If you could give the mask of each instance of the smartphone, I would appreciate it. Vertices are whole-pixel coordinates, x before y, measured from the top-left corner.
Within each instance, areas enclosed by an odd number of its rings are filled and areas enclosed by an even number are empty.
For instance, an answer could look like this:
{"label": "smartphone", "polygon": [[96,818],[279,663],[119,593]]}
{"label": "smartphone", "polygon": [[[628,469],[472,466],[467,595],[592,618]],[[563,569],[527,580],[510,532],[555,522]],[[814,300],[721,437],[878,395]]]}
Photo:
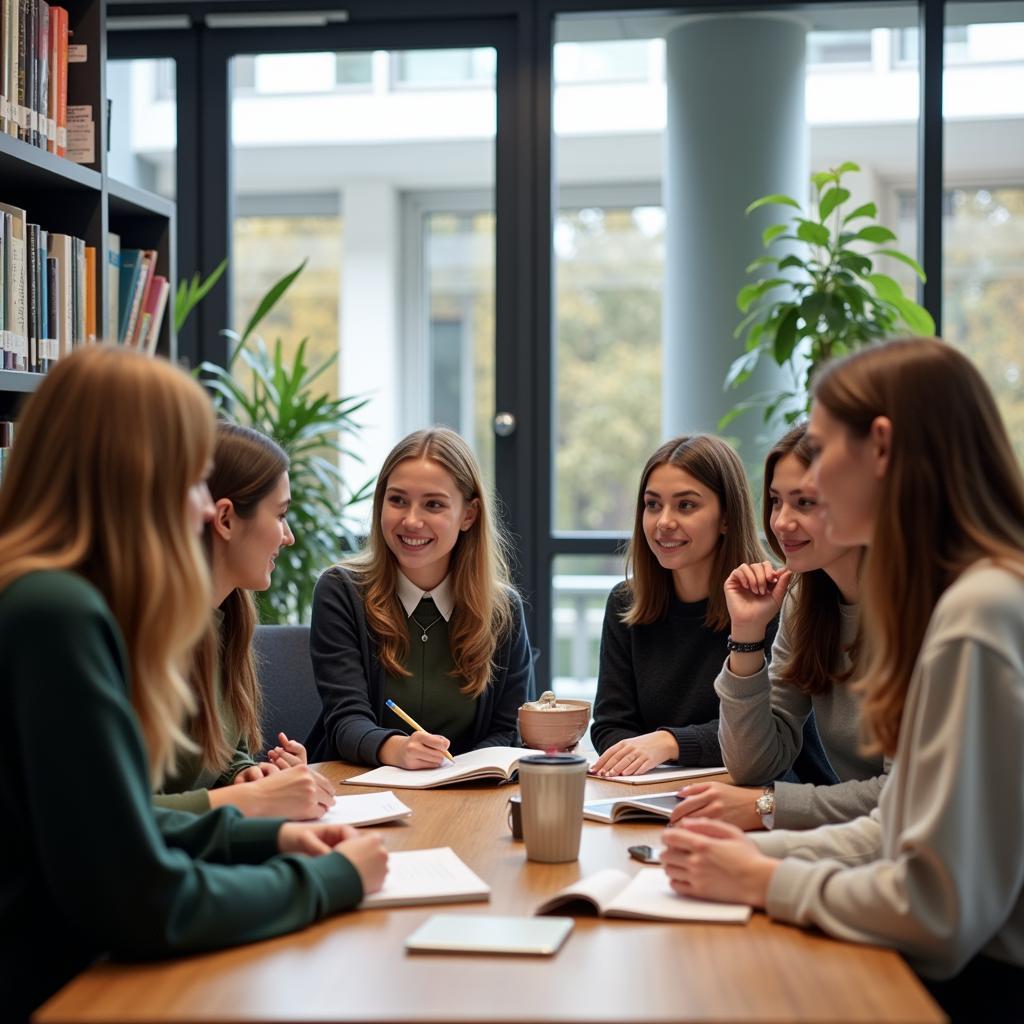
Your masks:
{"label": "smartphone", "polygon": [[644,863],[653,864],[660,864],[658,853],[655,849],[648,845],[635,845],[628,848],[628,852],[631,857]]}

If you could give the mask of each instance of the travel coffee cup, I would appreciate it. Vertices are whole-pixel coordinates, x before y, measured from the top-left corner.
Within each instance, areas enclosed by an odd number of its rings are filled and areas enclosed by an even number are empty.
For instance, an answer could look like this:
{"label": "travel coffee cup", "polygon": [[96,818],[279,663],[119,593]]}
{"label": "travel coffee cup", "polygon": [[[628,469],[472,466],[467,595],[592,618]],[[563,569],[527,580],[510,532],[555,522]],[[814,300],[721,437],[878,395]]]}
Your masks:
{"label": "travel coffee cup", "polygon": [[528,860],[551,863],[575,861],[578,857],[582,826],[584,794],[588,763],[585,757],[567,754],[529,756],[519,759],[518,768],[521,796],[521,810],[523,838]]}

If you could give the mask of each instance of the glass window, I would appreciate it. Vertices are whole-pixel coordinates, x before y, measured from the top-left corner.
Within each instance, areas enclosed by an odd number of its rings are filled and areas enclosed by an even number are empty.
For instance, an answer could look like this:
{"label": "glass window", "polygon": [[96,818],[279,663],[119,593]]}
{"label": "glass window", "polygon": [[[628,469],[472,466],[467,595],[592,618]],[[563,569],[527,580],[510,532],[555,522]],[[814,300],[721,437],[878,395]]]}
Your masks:
{"label": "glass window", "polygon": [[173,200],[176,196],[176,61],[169,59],[110,60],[107,65],[107,93],[110,100],[110,126],[108,173],[117,180],[158,194]]}
{"label": "glass window", "polygon": [[553,562],[552,583],[553,592],[552,631],[553,652],[550,667],[553,690],[559,698],[594,700],[598,671],[600,642],[605,606],[609,593],[623,578],[623,559],[618,556],[573,556],[557,556]]}
{"label": "glass window", "polygon": [[657,54],[663,47],[660,40],[641,39],[637,40],[616,40],[599,43],[582,44],[569,42],[556,45],[554,53],[554,77],[556,82],[566,84],[576,82],[607,82],[646,79],[654,68],[661,68],[664,64],[656,59]]}
{"label": "glass window", "polygon": [[450,49],[399,51],[393,55],[395,82],[401,86],[430,87],[442,85],[494,85],[496,73],[496,51],[492,48],[475,48],[471,49]]}
{"label": "glass window", "polygon": [[820,64],[869,64],[872,58],[872,32],[868,31],[813,31],[808,33],[806,60],[809,65]]}

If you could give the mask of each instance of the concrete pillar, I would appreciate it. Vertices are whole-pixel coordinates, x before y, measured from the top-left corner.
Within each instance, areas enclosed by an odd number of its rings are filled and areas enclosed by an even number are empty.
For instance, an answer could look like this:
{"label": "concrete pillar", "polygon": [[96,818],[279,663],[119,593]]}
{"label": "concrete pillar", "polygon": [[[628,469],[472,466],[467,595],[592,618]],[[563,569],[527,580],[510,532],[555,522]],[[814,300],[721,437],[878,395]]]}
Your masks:
{"label": "concrete pillar", "polygon": [[[349,482],[355,487],[377,472],[389,450],[405,432],[400,399],[402,388],[399,317],[400,301],[400,196],[390,184],[374,181],[346,183],[343,190],[343,267],[341,291],[341,342],[338,368],[340,395],[365,394],[371,399],[358,418],[366,427],[358,439],[346,439],[346,444],[363,458],[363,464],[347,459],[342,463]],[[369,503],[362,510],[369,516]]]}
{"label": "concrete pillar", "polygon": [[[787,377],[765,364],[744,388],[724,392],[721,387],[732,359],[742,353],[742,343],[731,336],[741,318],[734,301],[741,286],[757,278],[744,274],[745,265],[763,252],[761,230],[784,216],[782,206],[744,215],[746,204],[762,195],[780,191],[803,201],[809,189],[808,145],[804,109],[806,24],[791,14],[688,16],[666,36],[667,117],[665,187],[667,233],[664,326],[663,425],[665,436],[698,431],[715,431],[720,416],[745,397],[779,385]],[[748,467],[759,462],[764,449],[761,413],[754,411],[733,422],[725,433],[738,439]]]}

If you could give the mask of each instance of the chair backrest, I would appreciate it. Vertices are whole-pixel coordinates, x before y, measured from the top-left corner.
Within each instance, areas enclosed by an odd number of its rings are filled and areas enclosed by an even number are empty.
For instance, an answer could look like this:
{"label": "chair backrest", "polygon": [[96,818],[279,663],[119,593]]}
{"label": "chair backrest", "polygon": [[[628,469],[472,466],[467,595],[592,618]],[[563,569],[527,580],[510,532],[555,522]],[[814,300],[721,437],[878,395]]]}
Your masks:
{"label": "chair backrest", "polygon": [[270,746],[276,745],[277,733],[283,731],[291,738],[304,743],[321,711],[321,704],[314,680],[309,650],[309,626],[264,626],[255,628],[254,649],[264,705],[262,725],[264,742]]}

